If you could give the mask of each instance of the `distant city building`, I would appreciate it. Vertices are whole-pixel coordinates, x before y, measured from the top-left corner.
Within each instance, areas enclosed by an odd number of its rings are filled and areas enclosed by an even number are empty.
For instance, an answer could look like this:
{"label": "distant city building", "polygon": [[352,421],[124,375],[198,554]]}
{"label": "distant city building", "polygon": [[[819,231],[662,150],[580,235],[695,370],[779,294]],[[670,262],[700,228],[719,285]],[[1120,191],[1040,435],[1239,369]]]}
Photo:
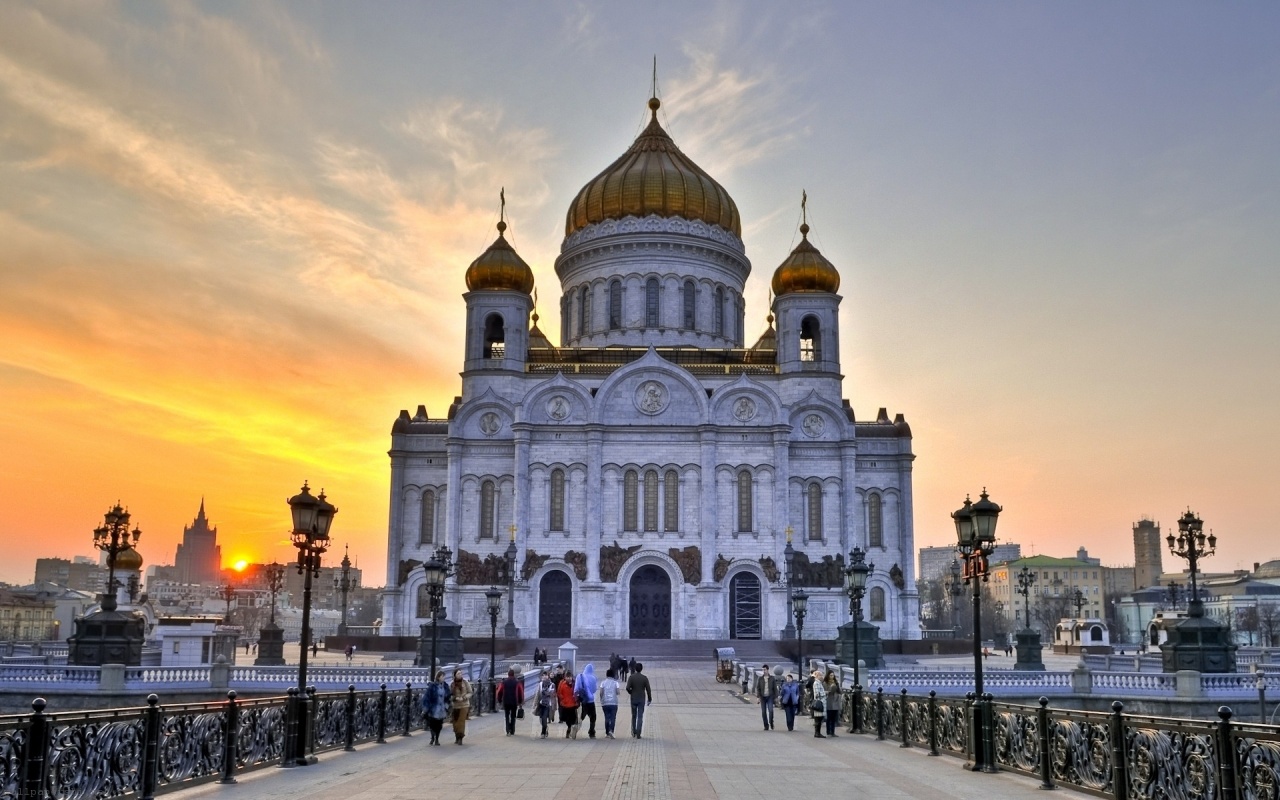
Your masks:
{"label": "distant city building", "polygon": [[198,513],[192,525],[184,528],[183,541],[177,547],[174,561],[177,572],[178,583],[196,584],[217,583],[221,580],[221,551],[216,542],[218,528],[209,526],[203,498]]}
{"label": "distant city building", "polygon": [[[919,573],[921,581],[931,581],[944,580],[949,573],[951,562],[959,557],[955,546],[942,546],[940,547],[924,547],[919,550]],[[1021,546],[1016,543],[997,544],[988,562],[993,565],[1001,562],[1021,559]]]}
{"label": "distant city building", "polygon": [[[338,609],[341,604],[341,593],[335,587],[335,577],[341,578],[341,567],[321,567],[318,578],[313,578],[312,589],[312,608]],[[297,569],[291,565],[286,565],[284,590],[293,600],[293,604],[301,605],[303,594],[303,576],[298,574]],[[363,585],[363,575],[359,568],[351,567],[348,578]],[[353,595],[348,592],[348,605],[350,609]]]}
{"label": "distant city building", "polygon": [[44,600],[52,601],[54,605],[53,631],[49,638],[53,640],[60,640],[73,631],[73,620],[83,616],[99,602],[97,593],[73,589],[57,583],[40,581],[21,588],[22,592]]}
{"label": "distant city building", "polygon": [[1089,618],[1101,618],[1103,613],[1102,568],[1095,559],[1089,558],[1083,547],[1078,552],[1084,558],[1060,558],[1038,555],[1009,561],[992,566],[989,588],[994,600],[1002,603],[1006,619],[1011,625],[1021,628],[1027,625],[1024,615],[1025,599],[1016,592],[1018,575],[1024,566],[1037,576],[1030,591],[1031,625],[1045,631],[1052,631],[1059,619],[1077,616],[1074,600],[1077,588],[1084,602],[1078,616]]}
{"label": "distant city building", "polygon": [[1113,619],[1114,613],[1110,607],[1113,601],[1130,594],[1138,588],[1135,581],[1135,568],[1127,566],[1118,567],[1102,567],[1103,591],[1107,614],[1107,619]]}
{"label": "distant city building", "polygon": [[76,590],[97,594],[105,591],[107,572],[106,568],[98,565],[96,561],[82,556],[78,556],[73,560],[54,557],[37,559],[34,578],[34,583],[49,583]]}
{"label": "distant city building", "polygon": [[1144,517],[1133,525],[1134,559],[1134,578],[1135,588],[1140,589],[1157,585],[1162,571],[1162,547],[1161,530],[1158,523]]}
{"label": "distant city building", "polygon": [[51,597],[35,592],[31,592],[18,589],[0,589],[0,640],[9,641],[46,641],[54,638],[58,628],[55,624],[55,602]]}

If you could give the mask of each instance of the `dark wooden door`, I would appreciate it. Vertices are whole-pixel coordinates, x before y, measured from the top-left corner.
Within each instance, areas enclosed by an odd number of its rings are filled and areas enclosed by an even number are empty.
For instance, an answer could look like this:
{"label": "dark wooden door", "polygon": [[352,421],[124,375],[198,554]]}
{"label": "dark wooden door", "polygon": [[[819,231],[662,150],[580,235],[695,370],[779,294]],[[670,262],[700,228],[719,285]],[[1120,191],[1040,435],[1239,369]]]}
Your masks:
{"label": "dark wooden door", "polygon": [[633,639],[671,639],[671,582],[665,571],[655,565],[647,565],[640,568],[633,576],[630,583],[630,616],[629,637]]}
{"label": "dark wooden door", "polygon": [[541,580],[539,595],[539,638],[567,638],[571,636],[572,618],[572,584],[568,574],[562,571],[556,570],[548,572]]}

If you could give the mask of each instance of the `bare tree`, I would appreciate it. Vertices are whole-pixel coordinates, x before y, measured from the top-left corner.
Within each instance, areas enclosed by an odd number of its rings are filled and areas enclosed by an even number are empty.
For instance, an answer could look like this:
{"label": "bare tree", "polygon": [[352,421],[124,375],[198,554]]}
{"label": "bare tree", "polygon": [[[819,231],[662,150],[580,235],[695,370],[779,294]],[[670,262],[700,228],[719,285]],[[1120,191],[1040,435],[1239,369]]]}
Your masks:
{"label": "bare tree", "polygon": [[1248,646],[1253,646],[1255,642],[1255,634],[1259,633],[1260,623],[1257,605],[1235,608],[1234,617],[1235,629],[1243,633],[1247,631],[1249,638]]}
{"label": "bare tree", "polygon": [[1280,604],[1274,601],[1260,601],[1256,608],[1259,631],[1264,641],[1264,646],[1270,647],[1275,645],[1280,631]]}

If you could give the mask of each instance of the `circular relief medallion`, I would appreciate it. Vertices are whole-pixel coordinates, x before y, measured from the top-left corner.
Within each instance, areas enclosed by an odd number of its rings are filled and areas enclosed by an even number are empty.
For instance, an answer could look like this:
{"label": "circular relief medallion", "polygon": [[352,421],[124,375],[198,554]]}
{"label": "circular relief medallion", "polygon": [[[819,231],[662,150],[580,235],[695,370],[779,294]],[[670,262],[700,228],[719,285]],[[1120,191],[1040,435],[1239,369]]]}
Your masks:
{"label": "circular relief medallion", "polygon": [[743,422],[747,422],[756,416],[757,410],[755,402],[749,397],[744,396],[737,399],[733,406],[733,414],[736,419]]}
{"label": "circular relief medallion", "polygon": [[803,431],[807,436],[816,438],[822,434],[825,428],[825,423],[823,417],[818,414],[809,414],[803,419],[802,426]]}
{"label": "circular relief medallion", "polygon": [[487,436],[493,436],[501,429],[502,425],[501,421],[497,414],[492,412],[486,412],[480,417],[479,426],[482,433]]}
{"label": "circular relief medallion", "polygon": [[552,420],[559,421],[563,420],[570,414],[570,405],[568,400],[563,396],[558,395],[548,400],[546,407],[546,413]]}
{"label": "circular relief medallion", "polygon": [[668,406],[669,396],[666,387],[661,383],[655,380],[644,381],[637,389],[635,396],[635,404],[638,410],[649,415],[654,415],[662,412]]}

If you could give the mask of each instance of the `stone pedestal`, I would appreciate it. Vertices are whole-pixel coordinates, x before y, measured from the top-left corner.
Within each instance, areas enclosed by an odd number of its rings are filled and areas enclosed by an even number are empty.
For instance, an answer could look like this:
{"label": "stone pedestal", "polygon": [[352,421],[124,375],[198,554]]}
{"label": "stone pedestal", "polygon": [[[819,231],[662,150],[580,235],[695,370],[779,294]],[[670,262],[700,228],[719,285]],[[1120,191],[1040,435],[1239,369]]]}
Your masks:
{"label": "stone pedestal", "polygon": [[258,649],[255,665],[272,666],[282,666],[286,663],[283,655],[284,649],[284,630],[271,622],[261,628],[259,632]]}
{"label": "stone pedestal", "polygon": [[128,666],[140,666],[146,625],[143,618],[132,613],[117,610],[112,602],[104,602],[103,606],[111,606],[110,610],[100,610],[75,620],[75,632],[68,640],[68,664],[78,666],[100,666],[106,664],[122,664]]}
{"label": "stone pedestal", "polygon": [[839,626],[836,647],[837,660],[843,664],[854,664],[854,638],[857,637],[857,656],[868,669],[884,669],[883,650],[878,627],[863,620],[856,623],[852,621]]}
{"label": "stone pedestal", "polygon": [[1236,673],[1236,645],[1230,642],[1228,630],[1215,620],[1194,614],[1185,618],[1160,621],[1167,638],[1160,647],[1162,654],[1162,672],[1175,673],[1185,670],[1192,670],[1202,673]]}
{"label": "stone pedestal", "polygon": [[[436,624],[436,652],[437,666],[452,663],[457,663],[463,660],[463,644],[460,624],[447,619],[439,619]],[[432,623],[421,624],[418,645],[418,664],[425,666],[430,665],[432,642]],[[447,680],[452,676],[446,676]]]}
{"label": "stone pedestal", "polygon": [[1016,657],[1015,670],[1027,670],[1042,671],[1046,669],[1042,659],[1042,646],[1039,632],[1031,629],[1022,629],[1015,634],[1015,647]]}

